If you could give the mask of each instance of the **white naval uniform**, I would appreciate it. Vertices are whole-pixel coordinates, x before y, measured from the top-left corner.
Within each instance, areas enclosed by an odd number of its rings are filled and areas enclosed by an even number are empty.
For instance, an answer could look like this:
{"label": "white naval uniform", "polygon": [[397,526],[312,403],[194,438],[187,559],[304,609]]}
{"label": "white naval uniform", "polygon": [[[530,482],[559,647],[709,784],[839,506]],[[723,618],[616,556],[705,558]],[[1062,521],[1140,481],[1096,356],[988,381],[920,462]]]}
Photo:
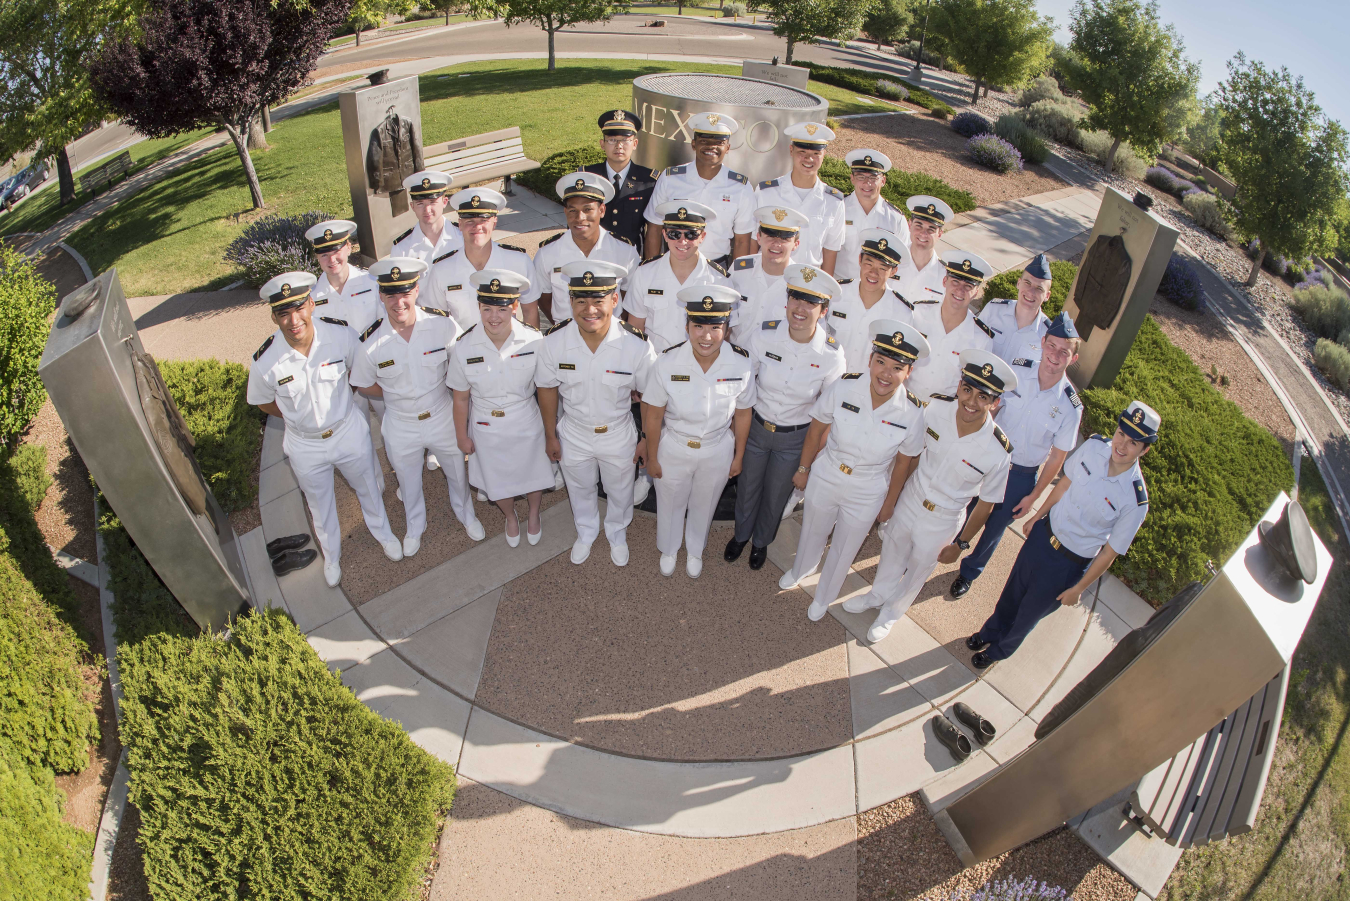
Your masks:
{"label": "white naval uniform", "polygon": [[875,332],[870,328],[870,324],[879,318],[906,321],[907,306],[894,291],[895,283],[891,280],[884,288],[881,298],[869,308],[865,308],[859,292],[860,283],[856,280],[842,287],[841,297],[831,303],[824,322],[844,353],[848,370],[852,372],[867,372]]}
{"label": "white naval uniform", "polygon": [[681,288],[691,286],[718,285],[727,286],[731,282],[725,271],[700,253],[694,269],[684,282],[680,282],[672,269],[670,252],[642,265],[629,275],[623,307],[631,316],[645,319],[643,328],[657,353],[686,340],[686,308],[676,297]]}
{"label": "white naval uniform", "polygon": [[[752,335],[765,319],[784,318],[786,306],[786,266],[791,264],[791,258],[785,266],[784,272],[774,276],[764,271],[761,253],[735,259],[730,268],[731,285],[738,291],[743,299],[733,309],[731,328],[732,340],[743,346],[748,346]],[[766,308],[773,315],[764,315]]]}
{"label": "white naval uniform", "polygon": [[1042,354],[1041,342],[1050,325],[1050,319],[1039,309],[1033,322],[1024,328],[1018,329],[1016,318],[1016,309],[1019,302],[1015,299],[993,299],[986,304],[979,314],[979,318],[996,333],[990,350],[1009,364],[1018,367],[1019,383],[1022,378],[1022,368],[1029,367],[1034,373]]}
{"label": "white naval uniform", "polygon": [[1082,413],[1081,399],[1067,377],[1063,375],[1049,389],[1040,390],[1037,368],[1025,369],[1020,367],[1014,370],[1018,379],[1018,388],[1005,391],[995,418],[1013,447],[1011,464],[1021,467],[1038,467],[1045,463],[1052,449],[1071,451],[1077,442]]}
{"label": "white naval uniform", "polygon": [[814,603],[824,607],[836,599],[853,561],[884,502],[897,454],[914,457],[923,450],[925,439],[923,406],[902,385],[884,402],[873,410],[869,376],[864,373],[847,373],[824,390],[812,410],[812,418],[829,426],[826,444],[813,463],[807,483],[802,527],[792,571],[800,577],[812,573],[819,564],[831,531],[835,533],[815,592]]}
{"label": "white naval uniform", "polygon": [[693,162],[661,170],[644,214],[646,221],[659,225],[665,220],[656,210],[661,204],[676,200],[688,200],[705,205],[715,212],[716,218],[707,225],[707,235],[700,250],[711,259],[718,259],[731,253],[734,234],[752,234],[756,227],[753,214],[756,207],[754,188],[746,177],[724,165],[711,180],[705,180],[698,175],[696,166]]}
{"label": "white naval uniform", "polygon": [[908,301],[915,304],[932,300],[941,302],[945,295],[943,281],[947,273],[945,265],[941,259],[939,252],[935,250],[929,263],[921,270],[917,269],[912,258],[907,258],[898,269],[893,279],[899,283],[898,289],[901,295]]}
{"label": "white naval uniform", "polygon": [[729,477],[730,466],[735,454],[735,439],[732,427],[735,411],[754,407],[756,396],[755,381],[748,352],[724,340],[717,356],[705,374],[688,341],[671,347],[657,358],[643,393],[643,401],[652,406],[666,408],[657,453],[663,476],[653,480],[657,498],[657,547],[661,554],[675,556],[683,542],[689,559],[701,559],[716,506]]}
{"label": "white naval uniform", "polygon": [[311,291],[315,306],[315,315],[344,320],[358,334],[385,313],[378,293],[376,281],[365,270],[347,263],[347,279],[340,292],[329,283],[327,273],[320,274]]}
{"label": "white naval uniform", "polygon": [[1138,460],[1122,474],[1112,477],[1107,474],[1112,449],[1109,437],[1093,434],[1066,461],[1062,472],[1070,481],[1070,488],[1049,511],[1050,531],[1067,549],[1082,557],[1091,559],[1108,543],[1118,555],[1126,554],[1148,511],[1148,495]]}
{"label": "white naval uniform", "polygon": [[645,384],[656,356],[649,342],[619,320],[613,318],[599,348],[592,354],[574,321],[565,320],[547,332],[537,357],[536,386],[558,389],[562,411],[556,428],[562,451],[561,463],[579,540],[592,543],[600,532],[597,473],[608,497],[604,528],[611,545],[626,545],[626,530],[633,513],[634,462],[633,456],[638,436],[631,410],[631,392]]}
{"label": "white naval uniform", "polygon": [[817,178],[815,185],[805,193],[791,184],[791,172],[783,176],[759,184],[754,202],[756,207],[771,206],[794,209],[806,216],[809,222],[800,232],[801,245],[793,252],[794,262],[818,266],[822,264],[824,250],[842,251],[845,240],[844,194]]}
{"label": "white naval uniform", "polygon": [[[633,245],[602,228],[599,237],[589,253],[584,255],[573,239],[570,228],[541,243],[534,258],[534,269],[530,277],[532,286],[538,286],[541,293],[552,293],[551,309],[540,311],[556,324],[571,317],[572,311],[568,290],[568,280],[562,273],[562,267],[569,262],[588,259],[608,262],[624,266],[630,274],[640,265],[640,257]],[[628,279],[619,282],[620,290],[627,290]]]}
{"label": "white naval uniform", "polygon": [[810,340],[800,344],[791,337],[789,324],[783,320],[770,320],[762,323],[760,329],[754,333],[749,349],[755,369],[757,388],[755,410],[765,421],[778,425],[793,425],[807,423],[811,420],[810,410],[824,389],[846,372],[844,357],[836,342],[825,329],[817,327]]}
{"label": "white naval uniform", "polygon": [[923,400],[938,396],[953,397],[960,382],[959,354],[966,349],[990,350],[992,339],[987,327],[977,317],[973,310],[967,309],[966,318],[950,332],[946,332],[941,319],[942,302],[915,303],[912,309],[903,309],[898,321],[913,324],[924,336],[930,347],[930,354],[926,359],[917,361],[906,384],[909,389]]}
{"label": "white naval uniform", "polygon": [[334,494],[333,469],[337,468],[357,495],[368,530],[382,544],[397,540],[392,533],[379,490],[376,457],[366,418],[353,408],[348,374],[359,353],[359,339],[351,328],[315,321],[313,341],[308,357],[292,349],[277,330],[254,356],[248,379],[247,402],[253,405],[276,402],[286,424],[282,447],[310,510],[318,544],[326,563],[337,563],[341,553],[341,531]]}
{"label": "white naval uniform", "polygon": [[[394,243],[390,252],[390,256],[415,258],[427,263],[429,268],[451,251],[461,249],[464,243],[462,235],[456,223],[446,216],[439,240],[434,244],[423,234],[419,223],[399,237]],[[420,276],[419,284],[425,287],[430,268]]]}
{"label": "white naval uniform", "polygon": [[990,415],[980,428],[963,438],[958,436],[956,419],[958,404],[954,401],[932,400],[925,409],[926,441],[919,462],[907,481],[893,514],[882,530],[883,545],[880,562],[869,594],[857,599],[861,608],[882,606],[876,625],[893,625],[908,610],[936,566],[939,551],[954,540],[963,524],[967,505],[973,497],[993,503],[1002,502],[1009,471],[1011,446]]}
{"label": "white naval uniform", "polygon": [[[419,304],[446,310],[463,331],[481,322],[476,289],[468,277],[478,271],[468,259],[463,249],[452,251],[432,267],[419,296]],[[499,244],[493,241],[488,262],[484,268],[503,269],[515,272],[530,280],[532,286],[520,296],[521,305],[537,302],[541,292],[536,282],[533,264],[527,253],[519,248]]]}
{"label": "white naval uniform", "polygon": [[879,197],[869,214],[864,212],[854,193],[850,193],[844,198],[845,220],[845,243],[837,259],[834,275],[836,279],[857,278],[860,271],[859,257],[862,243],[861,231],[868,228],[883,228],[899,236],[906,248],[911,243],[907,217],[883,197]]}
{"label": "white naval uniform", "polygon": [[553,468],[546,454],[544,428],[535,393],[535,373],[544,334],[525,323],[513,319],[512,332],[499,350],[482,327],[470,327],[452,347],[446,380],[450,389],[470,392],[469,434],[476,448],[468,459],[469,482],[482,488],[494,501],[554,488]]}
{"label": "white naval uniform", "polygon": [[358,387],[381,386],[385,408],[381,429],[387,455],[402,490],[408,536],[420,537],[426,529],[426,510],[422,483],[424,454],[429,451],[436,455],[446,476],[451,506],[458,520],[466,526],[476,520],[466,478],[462,452],[458,449],[450,394],[445,383],[448,354],[460,331],[447,315],[418,306],[411,339],[404,341],[386,317],[364,341],[353,368],[352,383]]}

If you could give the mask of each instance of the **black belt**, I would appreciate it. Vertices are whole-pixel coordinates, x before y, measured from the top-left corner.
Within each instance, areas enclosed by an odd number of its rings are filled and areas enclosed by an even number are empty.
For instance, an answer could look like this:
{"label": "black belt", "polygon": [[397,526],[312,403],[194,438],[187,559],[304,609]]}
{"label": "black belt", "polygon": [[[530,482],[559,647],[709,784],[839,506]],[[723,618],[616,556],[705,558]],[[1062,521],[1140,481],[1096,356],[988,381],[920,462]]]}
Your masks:
{"label": "black belt", "polygon": [[1093,558],[1081,556],[1073,552],[1063,545],[1058,538],[1054,536],[1050,523],[1048,514],[1046,518],[1047,533],[1049,536],[1049,543],[1051,547],[1072,561],[1081,565],[1089,565]]}
{"label": "black belt", "polygon": [[786,426],[773,423],[767,421],[756,411],[752,411],[753,419],[762,425],[768,431],[776,433],[788,433],[807,428],[809,427],[810,423]]}
{"label": "black belt", "polygon": [[1027,473],[1027,472],[1034,473],[1038,472],[1039,468],[1039,465],[1028,465],[1010,464],[1010,470],[1014,472]]}

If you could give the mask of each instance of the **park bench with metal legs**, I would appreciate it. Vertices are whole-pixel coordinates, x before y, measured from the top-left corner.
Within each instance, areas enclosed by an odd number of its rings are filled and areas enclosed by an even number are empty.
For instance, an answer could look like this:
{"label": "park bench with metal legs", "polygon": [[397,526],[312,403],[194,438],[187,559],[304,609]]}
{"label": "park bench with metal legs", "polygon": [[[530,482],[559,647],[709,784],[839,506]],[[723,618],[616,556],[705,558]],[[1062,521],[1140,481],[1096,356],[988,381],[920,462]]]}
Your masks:
{"label": "park bench with metal legs", "polygon": [[110,187],[119,176],[124,177],[130,172],[133,167],[132,159],[129,151],[123,151],[112,159],[82,175],[80,181],[82,191],[89,191],[92,196],[96,196],[100,190]]}
{"label": "park bench with metal legs", "polygon": [[541,164],[525,157],[519,127],[511,127],[506,129],[426,146],[423,151],[426,168],[451,175],[455,189],[471,184],[485,182],[499,177],[504,179],[504,193],[512,196],[511,176],[538,168]]}

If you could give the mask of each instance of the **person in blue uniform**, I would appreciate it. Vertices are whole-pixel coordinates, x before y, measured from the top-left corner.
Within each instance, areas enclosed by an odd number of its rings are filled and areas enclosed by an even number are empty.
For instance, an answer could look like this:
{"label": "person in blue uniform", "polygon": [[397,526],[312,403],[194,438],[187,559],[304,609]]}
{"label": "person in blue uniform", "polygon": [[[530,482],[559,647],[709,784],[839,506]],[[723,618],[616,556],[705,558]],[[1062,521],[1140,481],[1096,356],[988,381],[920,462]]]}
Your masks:
{"label": "person in blue uniform", "polygon": [[[638,134],[642,128],[641,117],[625,110],[611,110],[599,115],[598,123],[601,133],[600,147],[606,158],[604,162],[584,166],[582,170],[605,178],[614,188],[614,197],[607,205],[600,225],[611,233],[628,241],[642,254],[646,224],[644,214],[656,184],[657,176],[651,169],[632,162],[631,158],[638,145]],[[642,259],[653,259],[657,253],[646,253]]]}
{"label": "person in blue uniform", "polygon": [[1148,495],[1139,462],[1158,439],[1159,413],[1137,399],[1121,413],[1113,436],[1092,435],[1069,458],[1059,482],[1046,503],[1023,527],[1027,536],[994,610],[980,630],[965,641],[973,653],[972,664],[978,671],[1012,655],[1038,622],[1059,607],[1077,604],[1082,593],[1106,572],[1118,555],[1125,554],[1148,513]]}
{"label": "person in blue uniform", "polygon": [[1077,358],[1080,339],[1071,319],[1063,311],[1050,324],[1036,351],[1039,363],[1021,358],[1012,366],[1019,374],[1018,388],[1005,392],[995,419],[1014,447],[1004,501],[995,505],[971,554],[963,559],[958,576],[949,589],[952,598],[962,598],[982,572],[998,546],[1009,523],[1026,515],[1060,474],[1063,462],[1078,440],[1083,402],[1064,372]]}

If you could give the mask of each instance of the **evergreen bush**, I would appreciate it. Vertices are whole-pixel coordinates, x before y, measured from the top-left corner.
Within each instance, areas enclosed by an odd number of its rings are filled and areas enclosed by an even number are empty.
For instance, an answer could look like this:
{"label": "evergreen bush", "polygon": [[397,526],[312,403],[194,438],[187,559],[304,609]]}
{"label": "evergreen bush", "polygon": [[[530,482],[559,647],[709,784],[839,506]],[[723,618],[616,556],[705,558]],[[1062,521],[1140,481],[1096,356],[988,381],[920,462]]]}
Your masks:
{"label": "evergreen bush", "polygon": [[894,101],[904,101],[908,99],[910,93],[908,88],[904,85],[894,81],[883,79],[878,79],[876,88],[878,96]]}
{"label": "evergreen bush", "polygon": [[1019,116],[1013,113],[1006,113],[999,118],[994,127],[994,134],[1013,145],[1027,163],[1044,164],[1050,158],[1050,149],[1044,140],[1027,126]]}
{"label": "evergreen bush", "polygon": [[99,528],[103,541],[109,576],[109,588],[114,595],[110,608],[120,647],[125,648],[152,635],[193,636],[200,630],[163,583],[132,541],[103,496],[99,495]]}
{"label": "evergreen bush", "polygon": [[1350,351],[1344,345],[1319,337],[1314,348],[1314,362],[1332,384],[1343,391],[1350,391]]}
{"label": "evergreen bush", "polygon": [[745,4],[738,2],[729,2],[724,4],[721,10],[721,16],[725,18],[728,17],[739,17],[747,15],[747,9]]}
{"label": "evergreen bush", "polygon": [[[808,69],[811,78],[823,83],[843,88],[864,95],[881,96],[877,89],[878,76],[872,71],[854,68],[826,66],[800,60],[794,60],[793,65]],[[917,86],[909,85],[907,89],[909,93],[908,101],[930,111],[935,117],[944,119],[953,114],[954,110],[948,105],[934,97],[931,93]]]}
{"label": "evergreen bush", "polygon": [[[975,209],[977,205],[974,196],[967,192],[954,188],[943,180],[921,173],[892,168],[887,175],[880,192],[890,202],[908,216],[906,201],[913,195],[925,195],[936,196],[949,204],[957,214]],[[848,166],[840,159],[833,157],[825,157],[818,174],[821,180],[847,194],[853,190]]]}
{"label": "evergreen bush", "polygon": [[966,145],[967,153],[977,162],[999,173],[1006,174],[1022,168],[1022,157],[1018,150],[1009,142],[993,134],[985,133],[971,138]]}
{"label": "evergreen bush", "polygon": [[1176,195],[1181,191],[1181,184],[1178,179],[1173,176],[1169,169],[1159,166],[1147,168],[1144,180],[1148,184],[1166,193]]}
{"label": "evergreen bush", "polygon": [[1062,102],[1066,100],[1057,82],[1052,76],[1042,75],[1034,80],[1021,94],[1018,101],[1018,107],[1029,107],[1041,101]]}
{"label": "evergreen bush", "polygon": [[586,145],[557,152],[545,158],[538,169],[528,171],[515,176],[515,180],[541,196],[553,201],[562,202],[555,191],[556,183],[562,176],[578,171],[583,167],[605,161],[604,152],[594,145]]}
{"label": "evergreen bush", "polygon": [[992,127],[988,119],[977,112],[968,110],[958,114],[951,120],[951,129],[966,139],[980,134],[989,133]]}
{"label": "evergreen bush", "polygon": [[28,510],[35,513],[53,481],[46,471],[48,461],[45,444],[23,444],[16,448],[13,454],[9,456],[8,465],[13,475],[14,485]]}
{"label": "evergreen bush", "polygon": [[0,739],[0,898],[4,901],[86,901],[94,836],[62,821],[62,798],[49,771],[29,768],[12,745]]}
{"label": "evergreen bush", "polygon": [[0,445],[10,445],[25,430],[41,408],[48,395],[36,371],[48,336],[48,319],[55,308],[56,292],[52,284],[39,275],[33,262],[7,245],[0,243]]}
{"label": "evergreen bush", "polygon": [[1350,335],[1350,297],[1340,290],[1321,284],[1311,284],[1295,290],[1292,295],[1291,304],[1305,323],[1316,335],[1333,341],[1344,340]]}
{"label": "evergreen bush", "polygon": [[212,492],[225,511],[230,512],[248,507],[257,495],[252,476],[257,471],[262,431],[266,416],[258,408],[248,404],[246,398],[248,370],[240,364],[208,359],[188,361],[165,361],[158,364],[165,381],[196,442],[195,457]]}
{"label": "evergreen bush", "polygon": [[262,217],[246,226],[242,233],[227,246],[224,255],[225,261],[234,263],[243,269],[245,282],[257,288],[279,274],[290,271],[303,271],[318,275],[320,271],[304,235],[309,228],[332,217],[322,211],[311,211],[292,216],[273,214]]}
{"label": "evergreen bush", "polygon": [[1221,206],[1213,195],[1202,193],[1195,193],[1184,196],[1182,200],[1183,207],[1192,217],[1198,226],[1222,238],[1226,238],[1231,234],[1232,228],[1223,214]]}
{"label": "evergreen bush", "polygon": [[1203,301],[1203,295],[1199,275],[1192,264],[1175,253],[1170,259],[1157,291],[1170,301],[1188,310],[1197,310]]}
{"label": "evergreen bush", "polygon": [[1081,116],[1077,107],[1067,100],[1058,101],[1047,99],[1036,102],[1015,114],[1032,129],[1045,138],[1067,146],[1077,145],[1078,126]]}
{"label": "evergreen bush", "polygon": [[84,637],[81,631],[84,627],[78,615],[78,603],[70,588],[66,571],[56,563],[34,517],[34,510],[45,494],[47,483],[45,450],[38,446],[32,450],[19,449],[9,458],[0,457],[0,552],[7,553],[23,577],[60,618]]}

